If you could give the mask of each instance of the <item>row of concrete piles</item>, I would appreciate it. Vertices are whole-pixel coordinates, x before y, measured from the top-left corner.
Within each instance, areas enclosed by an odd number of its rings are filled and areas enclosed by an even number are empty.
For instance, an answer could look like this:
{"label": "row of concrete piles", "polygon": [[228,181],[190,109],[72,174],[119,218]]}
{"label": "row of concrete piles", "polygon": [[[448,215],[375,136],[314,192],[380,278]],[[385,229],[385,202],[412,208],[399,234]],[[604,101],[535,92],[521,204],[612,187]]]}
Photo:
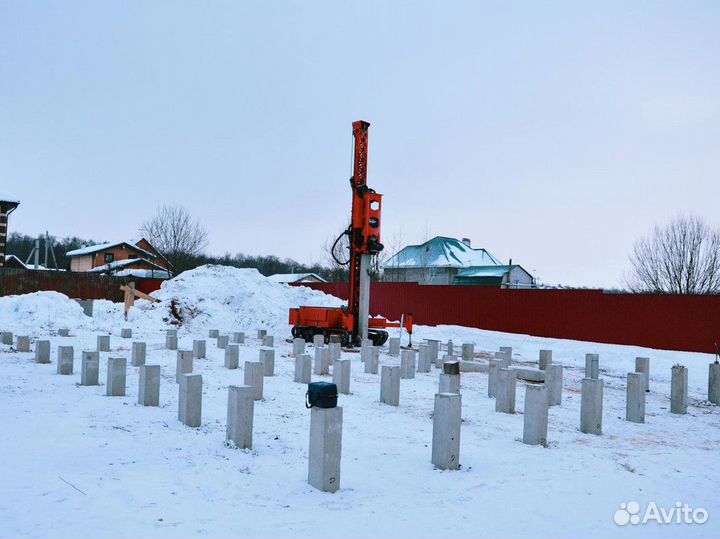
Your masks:
{"label": "row of concrete piles", "polygon": [[[178,419],[188,427],[200,427],[202,415],[202,375],[193,373],[193,360],[206,358],[206,340],[194,340],[192,350],[177,350],[177,356],[175,377],[179,388],[178,409]],[[249,426],[250,436],[246,435],[248,427],[239,428],[236,414],[238,399],[238,395],[250,391],[253,401],[263,399],[263,376],[274,376],[274,349],[261,348],[259,361],[245,363],[245,386],[230,386],[228,408],[229,415],[228,442],[239,447],[251,447],[246,440],[251,440],[252,423]],[[147,348],[146,342],[132,342],[131,353],[131,365],[139,368],[138,404],[146,406],[160,406],[160,365],[146,365]],[[110,335],[98,335],[96,351],[83,351],[81,355],[81,386],[99,386],[99,374],[100,352],[110,352]],[[127,357],[109,357],[107,361],[106,396],[126,396]],[[209,337],[215,338],[217,347],[225,349],[225,367],[237,368],[238,343],[244,343],[245,337],[242,332],[235,332],[229,335],[219,335],[217,330],[210,330]],[[70,375],[74,373],[74,346],[60,345],[57,350],[57,374]],[[40,340],[35,343],[35,359],[37,363],[50,363],[50,340]],[[171,329],[166,331],[166,349],[177,349],[177,330]],[[18,351],[30,352],[29,337],[18,337]],[[266,335],[266,330],[259,330],[258,334],[263,345],[273,346],[273,337]],[[121,331],[121,338],[132,338],[132,330],[124,327]],[[236,440],[233,433],[246,433]],[[69,336],[69,331],[61,331],[58,335]]]}
{"label": "row of concrete piles", "polygon": [[[258,330],[258,338],[262,344],[258,361],[246,361],[244,367],[244,386],[229,386],[227,412],[226,445],[239,448],[252,448],[254,409],[254,401],[263,399],[263,377],[274,375],[274,338],[264,330]],[[321,490],[333,492],[339,488],[342,412],[340,407],[331,409],[312,408],[311,417],[308,482]],[[193,340],[193,350],[178,350],[175,375],[179,390],[178,407],[178,420],[190,427],[200,427],[202,420],[202,376],[193,372],[193,360],[206,358],[206,340]],[[138,404],[146,406],[160,406],[160,365],[145,365],[147,347],[145,342],[132,342],[132,365],[139,367]],[[331,342],[327,347],[316,340],[315,344],[326,372],[326,362],[334,358],[333,375],[341,391],[349,394],[350,376],[350,360],[340,359],[340,342]],[[82,352],[81,385],[98,385],[100,351],[110,351],[110,335],[100,335],[97,341],[97,350]],[[216,339],[216,346],[225,350],[224,366],[229,369],[238,368],[239,344],[246,342],[244,334],[239,332],[221,336],[217,330],[210,330],[207,337]],[[125,396],[127,359],[110,357],[108,361],[107,396]],[[311,377],[310,356],[305,353],[305,343],[296,338],[293,344],[293,354],[296,360],[295,380],[309,383]],[[58,346],[58,374],[73,374],[74,351],[72,346]],[[36,360],[40,363],[50,363],[50,341],[37,341]],[[166,331],[166,348],[177,350],[177,330]],[[121,338],[132,338],[132,331],[123,328]]]}
{"label": "row of concrete piles", "polygon": [[[496,412],[514,413],[516,386],[517,377],[524,378],[530,382],[526,387],[524,418],[523,443],[534,445],[547,445],[548,407],[562,403],[562,366],[552,364],[552,350],[541,350],[539,356],[539,370],[544,371],[544,384],[534,384],[535,377],[524,369],[505,369],[497,360],[489,360],[488,373],[488,396],[496,398]],[[598,354],[586,354],[585,375],[581,382],[581,398],[580,429],[582,433],[602,434],[603,396],[603,382],[600,378],[599,359]],[[649,389],[650,359],[638,356],[635,360],[635,372],[628,373],[626,389],[626,421],[645,423],[645,396]],[[674,365],[671,372],[670,413],[687,414],[688,384],[688,369],[681,365]],[[720,365],[717,361],[709,365],[708,382],[708,401],[720,405]]]}
{"label": "row of concrete piles", "polygon": [[[523,434],[523,443],[547,446],[548,408],[562,403],[563,365],[552,364],[552,350],[540,350],[537,370],[510,367],[512,352],[511,347],[502,347],[488,363],[488,396],[496,399],[496,412],[515,413],[516,379],[521,378],[529,382],[526,387]],[[458,469],[459,440],[461,419],[460,373],[462,362],[474,359],[474,346],[471,342],[462,344],[462,361],[452,354],[455,350],[451,340],[447,345],[448,353],[440,361],[439,342],[431,340],[419,346],[418,372],[429,372],[431,363],[443,368],[435,401],[432,459],[433,464],[442,469]],[[581,383],[581,400],[580,429],[582,433],[602,434],[603,382],[599,376],[599,355],[587,353],[585,375]],[[643,423],[645,419],[645,396],[649,389],[649,358],[637,357],[635,363],[635,371],[627,375],[626,421]],[[400,379],[415,377],[407,372],[415,360],[415,351],[403,349],[400,366],[382,366],[380,401],[395,406],[399,404]],[[670,413],[687,413],[687,367],[676,365],[672,368]],[[720,405],[720,364],[716,362],[709,365],[708,382],[708,400]],[[368,343],[368,350],[363,355],[366,362],[366,372],[378,372],[375,363],[368,370],[367,361],[377,355]],[[390,342],[389,355],[397,355],[397,344]]]}
{"label": "row of concrete piles", "polygon": [[[603,388],[603,381],[599,376],[599,358],[597,354],[586,354],[585,375],[582,381],[581,398],[581,421],[580,430],[585,433],[602,434]],[[646,394],[650,391],[650,359],[646,357],[636,357],[635,362],[635,371],[627,373],[626,386],[626,420],[635,423],[645,423]],[[677,364],[671,368],[670,413],[679,414],[686,414],[688,406],[688,370],[685,366]],[[720,363],[716,362],[709,364],[708,381],[708,401],[720,405]]]}
{"label": "row of concrete piles", "polygon": [[[415,372],[430,372],[433,365],[441,370],[434,408],[431,461],[439,469],[459,469],[461,415],[460,370],[477,370],[470,363],[475,357],[473,343],[464,343],[460,348],[462,360],[457,358],[452,341],[448,342],[445,354],[441,358],[439,341],[431,340],[419,345],[417,350],[399,348],[399,339],[392,337],[387,348],[391,356],[400,356],[400,365],[383,365],[380,375],[380,402],[397,407],[400,401],[400,380],[415,378]],[[552,363],[552,350],[540,350],[538,370],[511,367],[512,351],[511,347],[502,347],[487,364],[488,396],[495,398],[496,412],[514,413],[517,378],[526,379],[523,442],[532,445],[547,445],[548,407],[561,404],[563,366]],[[274,375],[274,339],[263,330],[258,330],[257,338],[262,344],[259,361],[245,361],[245,386],[230,386],[228,393],[227,444],[241,448],[252,448],[252,428],[255,400],[263,399],[263,377]],[[310,444],[308,482],[319,489],[332,492],[339,488],[342,429],[342,408],[315,408],[311,410]],[[340,393],[350,393],[350,360],[342,359],[340,343],[334,338],[326,345],[322,336],[317,336],[313,343],[315,357],[314,368],[303,339],[294,339],[292,355],[295,359],[294,381],[309,384],[313,374],[326,375],[332,363],[333,379]],[[177,350],[176,380],[179,387],[178,420],[191,427],[199,427],[202,415],[202,376],[193,372],[193,359],[205,358],[206,340],[193,340],[193,350]],[[585,377],[582,382],[580,431],[588,433],[602,434],[602,381],[599,377],[599,356],[587,353]],[[159,406],[160,365],[145,365],[146,347],[145,342],[134,342],[132,346],[132,365],[140,367],[138,403],[147,406]],[[643,423],[645,394],[649,389],[649,358],[636,358],[636,372],[628,374],[626,420]],[[98,385],[99,351],[110,351],[109,335],[98,336],[97,351],[82,353],[81,385]],[[671,413],[687,413],[687,368],[677,365],[672,371]],[[225,350],[225,368],[238,368],[238,345],[246,341],[242,332],[223,335],[211,329],[207,337],[216,339],[216,346]],[[108,359],[107,395],[114,396],[125,395],[126,358],[112,358]],[[367,373],[378,374],[379,348],[367,341],[362,344],[360,355]],[[72,374],[73,347],[61,345],[58,349],[58,374]],[[720,364],[710,365],[709,401],[720,404]],[[49,363],[50,341],[37,341],[36,358],[39,363]],[[177,330],[167,330],[166,348],[177,349]],[[132,338],[131,330],[122,330],[121,337]]]}

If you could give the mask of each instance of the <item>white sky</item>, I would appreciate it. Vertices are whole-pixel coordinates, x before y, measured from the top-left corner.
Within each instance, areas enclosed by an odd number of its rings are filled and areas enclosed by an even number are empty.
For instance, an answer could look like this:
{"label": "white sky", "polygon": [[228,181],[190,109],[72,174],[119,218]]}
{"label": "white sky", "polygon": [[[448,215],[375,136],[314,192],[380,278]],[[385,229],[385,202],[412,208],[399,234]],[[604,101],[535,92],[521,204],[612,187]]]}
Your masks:
{"label": "white sky", "polygon": [[210,230],[210,253],[274,254],[307,262],[323,260],[321,244],[345,225],[350,210],[351,122],[358,118],[371,122],[368,184],[384,194],[383,241],[388,246],[422,241],[428,235],[466,236],[504,261],[511,257],[546,282],[592,286],[618,286],[634,239],[679,212],[694,212],[720,227],[720,181],[720,3],[716,2],[118,2],[30,2],[0,1],[0,189],[23,200],[10,221],[10,230],[113,241],[135,235],[138,226],[161,202],[186,205]]}

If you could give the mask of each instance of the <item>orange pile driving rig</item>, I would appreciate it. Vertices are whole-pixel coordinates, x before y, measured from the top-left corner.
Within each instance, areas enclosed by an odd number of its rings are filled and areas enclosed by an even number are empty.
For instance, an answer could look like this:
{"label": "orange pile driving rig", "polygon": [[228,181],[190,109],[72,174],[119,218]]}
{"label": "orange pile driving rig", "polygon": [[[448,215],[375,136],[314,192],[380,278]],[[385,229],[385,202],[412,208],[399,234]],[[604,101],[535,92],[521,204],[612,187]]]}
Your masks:
{"label": "orange pile driving rig", "polygon": [[412,335],[413,319],[411,314],[404,315],[399,323],[389,321],[381,317],[369,318],[370,280],[372,260],[384,247],[380,240],[382,195],[367,187],[368,122],[358,121],[352,123],[354,144],[353,175],[350,180],[353,195],[352,204],[351,224],[335,242],[334,248],[344,235],[348,236],[349,252],[349,284],[348,305],[340,307],[312,307],[304,306],[290,309],[289,322],[293,325],[292,336],[312,342],[314,335],[322,334],[327,344],[331,335],[338,335],[343,346],[358,345],[365,339],[370,339],[375,347],[384,344],[388,338],[388,333],[383,328],[404,326]]}

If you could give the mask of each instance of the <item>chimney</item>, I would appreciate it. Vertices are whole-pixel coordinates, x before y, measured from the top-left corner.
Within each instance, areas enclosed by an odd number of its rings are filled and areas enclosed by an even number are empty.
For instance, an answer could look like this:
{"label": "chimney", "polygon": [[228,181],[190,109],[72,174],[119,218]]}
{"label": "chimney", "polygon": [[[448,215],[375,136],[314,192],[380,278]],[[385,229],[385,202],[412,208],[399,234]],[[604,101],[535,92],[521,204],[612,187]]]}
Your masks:
{"label": "chimney", "polygon": [[472,247],[470,238],[462,238],[462,243],[466,245],[466,246],[471,248]]}

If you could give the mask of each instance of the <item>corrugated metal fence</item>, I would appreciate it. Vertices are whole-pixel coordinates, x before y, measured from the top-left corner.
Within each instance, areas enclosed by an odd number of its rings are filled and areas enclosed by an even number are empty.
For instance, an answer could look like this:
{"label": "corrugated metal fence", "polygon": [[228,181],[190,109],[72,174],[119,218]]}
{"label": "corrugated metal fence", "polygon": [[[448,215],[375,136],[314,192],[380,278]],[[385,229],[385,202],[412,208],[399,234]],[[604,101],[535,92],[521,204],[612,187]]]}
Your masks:
{"label": "corrugated metal fence", "polygon": [[120,286],[130,281],[134,281],[138,289],[144,292],[149,293],[159,288],[162,281],[155,279],[136,279],[128,277],[117,277],[93,273],[31,270],[8,268],[0,268],[0,296],[31,293],[36,291],[49,290],[60,292],[72,298],[83,299],[106,299],[117,302],[124,300],[124,293],[120,290]]}
{"label": "corrugated metal fence", "polygon": [[[415,283],[372,283],[371,296],[371,314],[378,314],[397,320],[403,312],[413,313],[416,324],[431,325],[452,324],[506,332],[558,338],[642,346],[663,349],[714,353],[714,342],[720,342],[720,296],[692,296],[649,294],[609,294],[599,290],[508,289],[478,286],[463,286],[419,285]],[[313,283],[305,286],[347,299],[347,283]]]}

